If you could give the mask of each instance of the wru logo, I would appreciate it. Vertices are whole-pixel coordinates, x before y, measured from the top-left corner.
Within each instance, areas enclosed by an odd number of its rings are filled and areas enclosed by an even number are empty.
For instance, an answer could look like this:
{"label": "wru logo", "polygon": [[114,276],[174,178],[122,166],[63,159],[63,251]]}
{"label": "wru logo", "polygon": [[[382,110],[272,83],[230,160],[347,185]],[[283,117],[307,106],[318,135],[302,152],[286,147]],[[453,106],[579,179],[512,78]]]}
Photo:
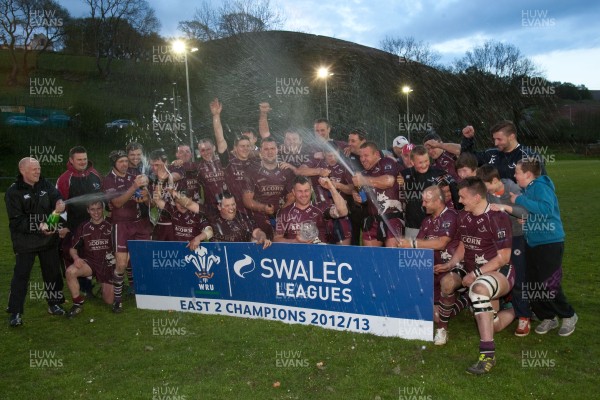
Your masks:
{"label": "wru logo", "polygon": [[185,261],[189,264],[190,262],[193,263],[198,272],[194,273],[198,278],[203,280],[205,283],[214,276],[214,272],[209,272],[214,264],[220,264],[220,257],[213,255],[207,256],[208,252],[206,248],[202,247],[198,247],[194,252],[194,253],[185,257]]}

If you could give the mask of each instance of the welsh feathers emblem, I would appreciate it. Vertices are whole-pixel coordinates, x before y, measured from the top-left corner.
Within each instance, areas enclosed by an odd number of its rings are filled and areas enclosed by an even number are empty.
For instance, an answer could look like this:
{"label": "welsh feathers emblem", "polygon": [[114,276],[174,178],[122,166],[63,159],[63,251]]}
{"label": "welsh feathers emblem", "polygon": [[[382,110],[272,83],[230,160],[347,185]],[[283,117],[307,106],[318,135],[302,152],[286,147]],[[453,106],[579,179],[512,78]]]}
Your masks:
{"label": "welsh feathers emblem", "polygon": [[214,272],[209,272],[214,264],[220,264],[220,257],[213,255],[207,256],[208,252],[206,248],[202,247],[198,247],[194,252],[194,253],[185,257],[186,264],[193,263],[193,264],[197,270],[195,274],[198,278],[203,280],[205,283],[214,276]]}

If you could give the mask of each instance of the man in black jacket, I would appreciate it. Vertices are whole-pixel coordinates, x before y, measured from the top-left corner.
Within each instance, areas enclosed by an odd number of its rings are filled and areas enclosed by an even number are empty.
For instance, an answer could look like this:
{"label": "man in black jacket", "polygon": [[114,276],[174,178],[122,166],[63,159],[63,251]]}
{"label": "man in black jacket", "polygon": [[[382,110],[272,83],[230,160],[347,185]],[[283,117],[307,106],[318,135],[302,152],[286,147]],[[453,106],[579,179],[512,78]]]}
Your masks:
{"label": "man in black jacket", "polygon": [[52,213],[59,214],[64,211],[65,206],[57,189],[49,182],[41,176],[41,168],[39,163],[35,158],[25,157],[19,163],[19,174],[15,183],[10,186],[6,192],[5,199],[9,221],[9,227],[16,261],[10,288],[8,311],[11,315],[9,319],[9,325],[14,327],[22,325],[22,317],[26,296],[27,286],[36,255],[39,259],[41,267],[48,310],[51,315],[64,315],[65,311],[60,305],[64,302],[62,277],[59,266],[58,244],[60,235],[66,234],[66,229],[61,228],[61,224],[51,225],[48,216]]}
{"label": "man in black jacket", "polygon": [[447,205],[456,209],[462,208],[458,201],[458,194],[457,185],[453,178],[444,171],[431,167],[430,160],[427,149],[423,146],[414,146],[411,152],[411,159],[414,165],[402,171],[398,177],[398,181],[405,203],[405,237],[412,239],[416,238],[422,222],[426,218],[426,213],[422,205],[422,193],[425,188],[443,183],[447,184],[450,193],[451,201],[447,201]]}

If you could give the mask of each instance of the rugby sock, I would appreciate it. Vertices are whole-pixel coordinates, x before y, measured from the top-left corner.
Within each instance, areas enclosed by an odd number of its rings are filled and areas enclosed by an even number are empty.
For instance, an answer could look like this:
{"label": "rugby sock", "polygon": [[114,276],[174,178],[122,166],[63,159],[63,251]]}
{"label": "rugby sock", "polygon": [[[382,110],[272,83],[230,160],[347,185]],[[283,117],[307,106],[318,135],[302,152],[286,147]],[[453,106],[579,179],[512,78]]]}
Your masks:
{"label": "rugby sock", "polygon": [[133,288],[134,287],[134,283],[133,272],[131,265],[131,262],[129,261],[127,266],[126,268],[126,272],[129,286]]}
{"label": "rugby sock", "polygon": [[449,296],[444,296],[443,293],[440,298],[439,320],[438,327],[441,328],[447,329],[449,320],[453,313],[453,306],[456,300],[456,296],[457,295],[453,294]]}
{"label": "rugby sock", "polygon": [[85,297],[80,294],[79,296],[75,297],[73,297],[73,303],[78,305],[82,305],[84,303]]}
{"label": "rugby sock", "polygon": [[495,345],[494,340],[490,340],[492,341],[480,341],[479,349],[480,353],[480,354],[484,354],[486,357],[493,358],[495,357]]}
{"label": "rugby sock", "polygon": [[124,274],[118,274],[115,270],[114,275],[113,281],[114,289],[114,301],[117,302],[121,302],[122,291],[124,278]]}
{"label": "rugby sock", "polygon": [[459,314],[462,310],[466,308],[468,304],[468,300],[467,295],[464,293],[457,297],[455,301],[452,305],[452,311],[451,316],[455,316]]}

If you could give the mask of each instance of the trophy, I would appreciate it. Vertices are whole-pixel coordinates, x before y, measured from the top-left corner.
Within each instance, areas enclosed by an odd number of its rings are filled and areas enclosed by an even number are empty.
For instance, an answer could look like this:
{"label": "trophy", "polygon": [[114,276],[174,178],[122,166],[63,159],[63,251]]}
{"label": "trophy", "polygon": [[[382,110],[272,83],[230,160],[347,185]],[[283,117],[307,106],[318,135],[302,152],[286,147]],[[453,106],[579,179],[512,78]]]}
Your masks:
{"label": "trophy", "polygon": [[316,223],[313,221],[305,221],[300,224],[300,230],[298,234],[300,239],[303,241],[315,243],[321,243],[318,237],[319,232]]}

